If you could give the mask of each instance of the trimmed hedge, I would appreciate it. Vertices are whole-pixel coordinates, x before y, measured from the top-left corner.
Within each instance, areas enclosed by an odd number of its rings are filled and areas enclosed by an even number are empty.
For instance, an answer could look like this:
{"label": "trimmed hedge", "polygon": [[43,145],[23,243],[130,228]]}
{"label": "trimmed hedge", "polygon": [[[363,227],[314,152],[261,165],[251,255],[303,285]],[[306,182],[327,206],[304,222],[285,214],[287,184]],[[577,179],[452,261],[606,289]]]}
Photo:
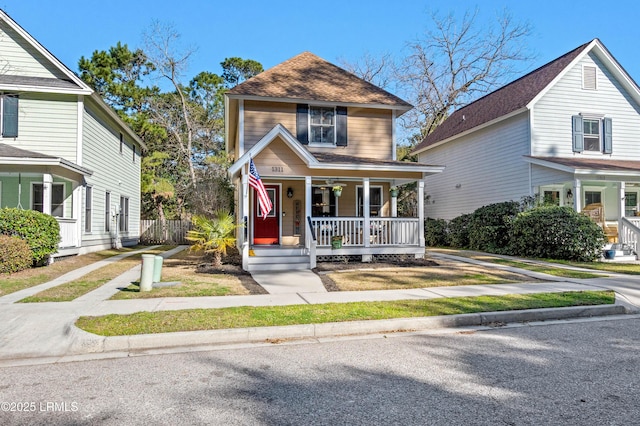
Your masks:
{"label": "trimmed hedge", "polygon": [[437,246],[444,246],[448,244],[447,229],[447,221],[443,219],[437,219],[427,218],[425,221],[425,242],[426,246],[434,247]]}
{"label": "trimmed hedge", "polygon": [[32,210],[22,210],[14,208],[4,208],[0,210],[0,235],[16,236],[26,241],[32,253],[33,263],[37,265],[48,259],[49,255],[57,252],[60,235],[59,225],[55,218],[49,215]]}
{"label": "trimmed hedge", "polygon": [[509,242],[509,234],[510,222],[520,211],[520,203],[513,201],[508,201],[489,205],[481,207],[474,211],[471,215],[468,227],[469,245],[471,249],[496,253],[505,253],[508,248]]}
{"label": "trimmed hedge", "polygon": [[471,220],[472,214],[464,214],[449,221],[448,228],[448,245],[452,247],[461,248],[467,248],[469,245],[469,225]]}
{"label": "trimmed hedge", "polygon": [[26,241],[22,240],[21,238],[4,235],[0,235],[0,273],[15,273],[30,268],[33,263],[33,254]]}
{"label": "trimmed hedge", "polygon": [[594,261],[600,256],[605,237],[601,228],[589,218],[576,212],[571,207],[543,206],[518,214],[511,224],[509,251],[514,255],[530,257],[560,259],[576,261]]}

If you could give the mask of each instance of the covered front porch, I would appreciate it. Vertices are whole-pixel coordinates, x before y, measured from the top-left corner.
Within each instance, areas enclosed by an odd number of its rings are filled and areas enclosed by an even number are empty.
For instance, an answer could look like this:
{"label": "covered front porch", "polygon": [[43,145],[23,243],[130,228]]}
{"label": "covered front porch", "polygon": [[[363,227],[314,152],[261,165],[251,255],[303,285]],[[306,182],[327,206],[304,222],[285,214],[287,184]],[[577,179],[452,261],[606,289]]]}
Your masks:
{"label": "covered front porch", "polygon": [[[602,227],[609,244],[624,245],[636,254],[640,249],[640,162],[615,160],[552,159],[531,159],[534,166],[532,175],[540,184],[533,187],[542,202],[573,207],[577,211],[588,216]],[[545,177],[545,167],[555,173],[555,182]],[[535,166],[544,166],[536,170]]]}
{"label": "covered front porch", "polygon": [[[425,251],[424,236],[424,178],[429,174],[441,172],[443,167],[412,163],[366,159],[336,154],[312,153],[302,146],[283,128],[263,146],[259,143],[237,161],[229,170],[237,188],[237,220],[245,225],[237,236],[238,246],[243,255],[243,269],[251,271],[302,268],[314,268],[318,260],[341,260],[354,257],[366,262],[378,256],[423,256]],[[263,218],[255,192],[249,184],[249,159],[253,160],[273,206],[272,210]],[[415,211],[408,217],[399,217],[398,209],[397,186],[410,185],[416,200]]]}
{"label": "covered front porch", "polygon": [[28,210],[35,210],[54,216],[60,227],[60,234],[59,251],[53,256],[63,256],[77,254],[81,245],[82,225],[82,188],[85,176],[89,176],[93,173],[87,169],[63,159],[16,148],[5,144],[0,144],[0,208],[16,208]]}

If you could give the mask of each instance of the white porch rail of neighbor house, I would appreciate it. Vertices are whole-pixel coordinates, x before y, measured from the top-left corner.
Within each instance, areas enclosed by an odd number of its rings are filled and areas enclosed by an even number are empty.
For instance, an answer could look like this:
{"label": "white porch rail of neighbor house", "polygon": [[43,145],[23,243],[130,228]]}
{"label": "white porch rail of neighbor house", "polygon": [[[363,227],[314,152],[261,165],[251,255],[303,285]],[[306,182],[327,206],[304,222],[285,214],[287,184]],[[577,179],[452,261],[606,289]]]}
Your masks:
{"label": "white porch rail of neighbor house", "polygon": [[334,217],[328,218],[311,218],[318,246],[330,246],[334,236],[342,236],[342,247],[357,246],[363,246],[366,238],[369,238],[369,246],[397,245],[419,245],[419,218],[403,218],[381,217],[371,218],[368,233],[364,228],[364,218],[358,217]]}
{"label": "white porch rail of neighbor house", "polygon": [[621,217],[619,225],[619,242],[627,245],[631,247],[635,253],[638,253],[638,249],[640,249],[640,217]]}
{"label": "white porch rail of neighbor house", "polygon": [[59,248],[63,248],[76,247],[78,244],[77,219],[65,218],[56,218],[59,224],[60,228],[60,235],[61,239],[58,245]]}

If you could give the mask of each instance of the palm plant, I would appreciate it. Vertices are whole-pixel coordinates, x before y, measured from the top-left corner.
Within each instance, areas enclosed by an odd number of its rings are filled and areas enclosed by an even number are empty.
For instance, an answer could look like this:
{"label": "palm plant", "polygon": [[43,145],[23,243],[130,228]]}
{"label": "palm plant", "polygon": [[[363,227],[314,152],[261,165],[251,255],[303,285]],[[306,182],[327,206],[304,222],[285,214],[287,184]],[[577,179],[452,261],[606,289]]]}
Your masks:
{"label": "palm plant", "polygon": [[189,231],[186,238],[194,243],[190,249],[194,251],[202,251],[213,254],[213,267],[219,267],[222,265],[222,256],[227,254],[227,249],[233,247],[236,241],[235,234],[235,230],[242,225],[238,225],[234,222],[234,218],[227,210],[216,210],[211,219],[201,215],[193,215],[192,222],[195,228]]}

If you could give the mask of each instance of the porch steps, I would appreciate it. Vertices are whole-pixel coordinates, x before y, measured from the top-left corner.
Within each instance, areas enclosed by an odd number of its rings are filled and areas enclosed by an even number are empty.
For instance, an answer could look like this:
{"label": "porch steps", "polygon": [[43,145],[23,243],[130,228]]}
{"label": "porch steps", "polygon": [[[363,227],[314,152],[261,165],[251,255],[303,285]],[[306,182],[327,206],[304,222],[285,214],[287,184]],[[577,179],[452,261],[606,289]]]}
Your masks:
{"label": "porch steps", "polygon": [[270,247],[266,248],[253,248],[248,259],[248,272],[274,271],[301,270],[310,269],[310,259],[304,248],[285,248]]}

